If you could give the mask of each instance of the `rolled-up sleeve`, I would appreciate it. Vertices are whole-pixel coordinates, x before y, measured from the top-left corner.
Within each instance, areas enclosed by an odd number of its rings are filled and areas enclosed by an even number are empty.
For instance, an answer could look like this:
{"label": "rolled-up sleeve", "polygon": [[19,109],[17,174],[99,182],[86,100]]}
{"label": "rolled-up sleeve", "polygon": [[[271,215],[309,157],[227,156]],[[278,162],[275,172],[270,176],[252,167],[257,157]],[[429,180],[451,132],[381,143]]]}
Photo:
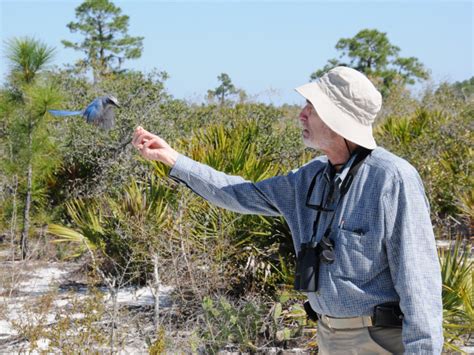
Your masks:
{"label": "rolled-up sleeve", "polygon": [[393,185],[389,191],[383,195],[383,200],[385,213],[386,245],[389,266],[395,288],[400,298],[400,306],[404,314],[403,329],[403,340],[406,354],[441,354],[443,343],[442,314],[442,296],[441,275],[434,235],[429,213],[429,207],[419,175],[414,169],[407,169]]}
{"label": "rolled-up sleeve", "polygon": [[294,209],[295,194],[293,181],[294,177],[294,172],[284,176],[277,176],[254,183],[246,180],[239,176],[228,175],[180,154],[175,164],[170,172],[170,177],[179,182],[183,183],[197,194],[204,198],[213,204],[232,211],[245,214],[257,214],[271,216],[276,216],[283,215],[285,209]]}

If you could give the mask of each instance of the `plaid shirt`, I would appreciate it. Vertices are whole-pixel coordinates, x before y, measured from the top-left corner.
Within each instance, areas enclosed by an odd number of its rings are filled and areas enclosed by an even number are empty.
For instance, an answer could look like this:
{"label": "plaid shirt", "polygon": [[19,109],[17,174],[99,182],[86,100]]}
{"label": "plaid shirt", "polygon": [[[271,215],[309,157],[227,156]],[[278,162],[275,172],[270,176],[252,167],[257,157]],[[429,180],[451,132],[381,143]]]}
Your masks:
{"label": "plaid shirt", "polygon": [[[398,300],[405,316],[403,324],[403,340],[406,353],[440,354],[443,346],[441,276],[427,199],[418,173],[409,163],[378,146],[362,163],[348,192],[343,196],[334,216],[333,237],[335,260],[332,264],[321,263],[318,292],[308,294],[311,306],[316,312],[333,317],[372,316],[375,305]],[[326,157],[319,157],[283,176],[278,176],[254,183],[237,176],[226,175],[180,154],[169,176],[185,184],[196,193],[215,205],[240,213],[276,216],[283,215],[290,228],[295,248],[298,253],[301,243],[310,241],[313,236],[313,226],[317,212],[306,205],[308,192],[308,204],[318,205],[323,199],[328,182],[324,175],[329,165]],[[328,223],[328,213],[322,213],[314,237],[320,241]],[[318,172],[313,191],[308,191],[310,183]],[[344,170],[338,179],[345,179]]]}

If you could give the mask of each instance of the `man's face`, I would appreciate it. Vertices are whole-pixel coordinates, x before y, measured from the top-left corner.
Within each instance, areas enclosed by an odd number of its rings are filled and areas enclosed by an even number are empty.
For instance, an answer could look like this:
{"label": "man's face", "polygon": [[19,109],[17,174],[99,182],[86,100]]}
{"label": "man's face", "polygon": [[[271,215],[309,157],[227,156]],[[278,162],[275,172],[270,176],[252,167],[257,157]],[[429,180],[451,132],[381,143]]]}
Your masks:
{"label": "man's face", "polygon": [[335,138],[336,134],[321,120],[316,111],[311,103],[307,100],[305,106],[299,115],[299,119],[303,129],[302,133],[304,144],[308,147],[316,149],[323,149],[327,147],[330,140]]}

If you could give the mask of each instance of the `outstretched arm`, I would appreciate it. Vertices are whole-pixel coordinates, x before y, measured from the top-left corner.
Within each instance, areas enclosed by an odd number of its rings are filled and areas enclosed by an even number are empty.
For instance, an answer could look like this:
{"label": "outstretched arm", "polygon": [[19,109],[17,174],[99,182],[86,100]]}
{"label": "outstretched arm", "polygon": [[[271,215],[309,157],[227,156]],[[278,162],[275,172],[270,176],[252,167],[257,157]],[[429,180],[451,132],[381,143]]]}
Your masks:
{"label": "outstretched arm", "polygon": [[135,132],[132,144],[139,150],[141,155],[148,159],[161,161],[172,168],[170,175],[173,179],[183,183],[199,195],[215,205],[240,213],[276,216],[282,215],[287,211],[294,211],[295,198],[294,187],[295,172],[284,176],[278,176],[255,183],[246,180],[241,177],[226,174],[178,153],[167,144],[164,140],[139,127]]}

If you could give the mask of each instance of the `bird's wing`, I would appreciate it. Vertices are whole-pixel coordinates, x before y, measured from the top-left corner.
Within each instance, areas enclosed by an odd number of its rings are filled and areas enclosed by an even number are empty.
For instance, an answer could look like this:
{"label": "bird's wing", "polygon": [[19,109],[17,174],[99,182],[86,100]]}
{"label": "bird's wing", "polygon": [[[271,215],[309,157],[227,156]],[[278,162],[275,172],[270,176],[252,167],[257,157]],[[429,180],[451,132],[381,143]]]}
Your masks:
{"label": "bird's wing", "polygon": [[83,113],[83,111],[75,111],[57,110],[48,110],[48,112],[55,116],[67,116],[78,115],[82,115]]}
{"label": "bird's wing", "polygon": [[113,107],[109,106],[108,105],[104,111],[98,122],[99,125],[102,129],[109,130],[114,127],[115,121],[115,115]]}
{"label": "bird's wing", "polygon": [[84,113],[84,117],[86,118],[87,123],[93,123],[100,118],[101,112],[103,107],[102,106],[100,99],[96,99],[85,109]]}

